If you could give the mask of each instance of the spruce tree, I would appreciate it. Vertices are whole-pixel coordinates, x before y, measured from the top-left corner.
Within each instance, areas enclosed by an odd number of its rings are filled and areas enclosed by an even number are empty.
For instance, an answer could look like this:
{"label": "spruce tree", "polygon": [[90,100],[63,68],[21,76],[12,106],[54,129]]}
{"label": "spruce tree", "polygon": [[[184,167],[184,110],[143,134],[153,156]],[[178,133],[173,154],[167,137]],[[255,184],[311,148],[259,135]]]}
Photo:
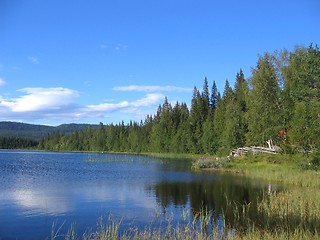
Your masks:
{"label": "spruce tree", "polygon": [[234,109],[233,111],[234,103],[234,93],[227,79],[226,81],[222,99],[218,103],[217,108],[214,115],[214,121],[213,125],[214,133],[214,141],[215,141],[214,145],[217,149],[218,153],[223,155],[228,154],[231,148],[235,145],[234,136],[235,123],[234,122]]}
{"label": "spruce tree", "polygon": [[214,80],[212,87],[210,99],[210,111],[212,116],[211,117],[213,118],[215,110],[217,109],[218,102],[220,99],[218,90],[216,84],[216,83]]}
{"label": "spruce tree", "polygon": [[233,116],[235,123],[236,128],[234,133],[235,137],[235,145],[236,147],[240,147],[245,145],[245,135],[247,132],[247,124],[245,116],[247,109],[246,99],[248,92],[248,85],[246,80],[245,79],[242,69],[241,68],[239,73],[237,73],[236,78],[234,94],[235,99],[234,100],[234,116]]}
{"label": "spruce tree", "polygon": [[210,109],[210,96],[208,82],[207,78],[204,79],[203,90],[201,94],[201,121],[203,124],[206,120],[208,115],[209,115]]}
{"label": "spruce tree", "polygon": [[199,142],[200,138],[201,140],[202,132],[202,107],[202,103],[203,103],[200,92],[199,91],[195,86],[194,88],[193,95],[191,103],[190,118],[189,117],[190,123],[190,132],[192,143],[191,151],[194,153],[201,153],[201,145]]}

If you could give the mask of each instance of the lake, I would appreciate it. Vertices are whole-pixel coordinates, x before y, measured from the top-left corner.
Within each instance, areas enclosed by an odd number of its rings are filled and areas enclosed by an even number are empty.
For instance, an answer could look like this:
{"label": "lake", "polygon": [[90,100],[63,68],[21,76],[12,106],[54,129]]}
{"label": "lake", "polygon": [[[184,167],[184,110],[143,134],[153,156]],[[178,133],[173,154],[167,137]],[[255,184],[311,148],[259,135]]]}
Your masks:
{"label": "lake", "polygon": [[216,224],[221,224],[225,217],[232,223],[232,214],[225,210],[227,201],[241,204],[247,204],[261,195],[268,186],[241,177],[207,171],[203,172],[191,171],[191,161],[180,159],[176,160],[134,155],[98,153],[68,153],[25,151],[9,151],[1,150],[0,158],[0,239],[50,239],[53,223],[56,231],[61,225],[60,233],[64,235],[73,223],[76,228],[78,235],[95,228],[100,218],[106,219],[110,218],[121,223],[123,231],[132,227],[143,229],[147,227],[165,226],[165,219],[172,218],[172,224],[179,222],[185,213],[191,220],[202,208],[215,214]]}

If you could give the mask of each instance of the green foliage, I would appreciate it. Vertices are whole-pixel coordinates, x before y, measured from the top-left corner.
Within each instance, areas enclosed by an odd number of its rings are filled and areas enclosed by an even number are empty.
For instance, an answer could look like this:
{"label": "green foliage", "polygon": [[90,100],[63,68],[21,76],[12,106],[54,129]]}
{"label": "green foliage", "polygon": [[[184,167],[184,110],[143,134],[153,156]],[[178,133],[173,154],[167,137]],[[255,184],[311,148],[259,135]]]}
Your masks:
{"label": "green foliage", "polygon": [[284,152],[292,152],[296,149],[302,149],[306,153],[320,149],[320,49],[310,44],[309,48],[298,47],[293,52],[283,51],[272,54],[266,53],[259,57],[256,67],[252,71],[252,75],[247,81],[241,69],[236,75],[234,89],[227,80],[222,97],[218,91],[214,80],[210,92],[208,78],[204,79],[202,92],[195,86],[193,92],[190,109],[188,109],[187,104],[176,102],[173,107],[166,97],[154,116],[147,116],[144,122],[131,122],[126,125],[122,122],[118,124],[109,124],[105,126],[101,123],[97,126],[90,126],[74,131],[70,134],[54,133],[44,137],[40,142],[39,148],[50,150],[108,151],[119,152],[136,152],[181,153],[223,155],[229,154],[231,149],[248,145],[265,145],[266,140],[272,138],[274,143],[281,146]]}
{"label": "green foliage", "polygon": [[1,137],[0,135],[0,149],[30,149],[36,147],[38,144],[38,142],[34,140],[25,138],[13,137]]}
{"label": "green foliage", "polygon": [[286,106],[290,112],[289,116],[290,116],[288,124],[289,130],[289,136],[294,144],[301,146],[305,152],[309,152],[311,149],[320,147],[320,114],[319,116],[320,108],[320,51],[318,46],[314,47],[310,44],[309,48],[296,48],[295,52],[290,54],[287,66],[283,70],[285,87],[284,91],[286,94]]}
{"label": "green foliage", "polygon": [[275,128],[279,126],[279,130],[281,129],[279,115],[280,117],[280,101],[279,96],[280,90],[279,83],[273,58],[274,57],[267,53],[262,57],[260,57],[256,68],[252,70],[252,77],[250,80],[250,86],[251,90],[248,95],[247,102],[248,109],[247,114],[248,131],[247,136],[247,144],[252,145],[259,145],[264,144],[267,139],[271,138],[275,139],[277,132]]}
{"label": "green foliage", "polygon": [[28,139],[39,140],[44,136],[49,133],[53,133],[54,127],[45,126],[21,123],[13,122],[0,122],[0,136],[7,137],[15,137]]}
{"label": "green foliage", "polygon": [[225,169],[230,167],[230,159],[226,157],[222,157],[224,158],[201,158],[193,162],[192,167],[192,168],[197,169],[203,169],[207,168],[214,169]]}
{"label": "green foliage", "polygon": [[318,171],[320,168],[320,154],[318,153],[316,154],[311,154],[307,159],[309,160],[300,163],[299,165],[301,169],[306,170],[313,170]]}
{"label": "green foliage", "polygon": [[217,139],[214,134],[214,124],[211,118],[208,117],[203,126],[203,134],[201,139],[200,142],[202,146],[204,152],[211,155],[215,154],[217,150],[217,145],[215,141],[215,139]]}
{"label": "green foliage", "polygon": [[305,102],[299,102],[295,104],[295,109],[291,123],[291,127],[290,136],[293,141],[303,148],[304,152],[307,153],[313,148],[319,145],[319,120],[320,120],[319,116],[319,112],[315,112],[314,109],[320,110],[319,102],[310,101],[309,103]]}

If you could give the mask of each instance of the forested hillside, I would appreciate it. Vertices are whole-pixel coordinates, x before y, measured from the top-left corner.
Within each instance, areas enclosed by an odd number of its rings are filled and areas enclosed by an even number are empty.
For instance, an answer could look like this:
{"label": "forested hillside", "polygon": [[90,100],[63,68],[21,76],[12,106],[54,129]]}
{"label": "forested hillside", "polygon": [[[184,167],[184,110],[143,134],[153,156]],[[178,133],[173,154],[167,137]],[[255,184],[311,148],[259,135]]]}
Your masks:
{"label": "forested hillside", "polygon": [[0,149],[29,149],[38,146],[38,141],[26,138],[14,137],[6,137],[0,136]]}
{"label": "forested hillside", "polygon": [[41,125],[36,125],[23,123],[15,122],[0,122],[0,136],[3,137],[11,137],[26,138],[35,140],[39,140],[44,136],[48,134],[53,132],[54,127]]}
{"label": "forested hillside", "polygon": [[178,102],[172,105],[165,99],[163,104],[159,106],[155,116],[146,116],[144,121],[138,122],[111,124],[104,126],[101,122],[98,128],[89,127],[68,135],[60,133],[56,133],[46,137],[40,142],[39,148],[49,150],[70,150],[136,152],[162,152],[185,153],[218,154],[227,154],[233,148],[248,145],[263,145],[270,138],[285,149],[289,146],[298,147],[306,151],[320,147],[320,51],[318,47],[311,45],[307,47],[297,47],[292,53],[285,50],[273,53],[265,53],[259,57],[250,77],[246,78],[241,69],[235,76],[235,87],[231,87],[227,80],[222,95],[218,92],[215,81],[209,87],[209,81],[205,79],[202,89],[194,88],[190,109],[188,109],[187,104]]}
{"label": "forested hillside", "polygon": [[39,140],[45,136],[51,133],[56,132],[60,132],[66,134],[70,134],[75,131],[83,129],[89,126],[96,127],[98,126],[96,125],[82,124],[63,124],[58,126],[54,126],[38,125],[24,123],[3,121],[4,122],[0,122],[0,136],[3,137],[13,137],[30,139],[35,140]]}
{"label": "forested hillside", "polygon": [[3,121],[5,122],[0,122],[0,149],[17,149],[32,148],[37,146],[39,141],[44,137],[50,134],[56,133],[60,133],[68,135],[77,130],[83,129],[89,126],[93,128],[97,127],[97,125],[81,124],[64,124],[57,126],[50,126],[29,124],[16,122],[7,122]]}

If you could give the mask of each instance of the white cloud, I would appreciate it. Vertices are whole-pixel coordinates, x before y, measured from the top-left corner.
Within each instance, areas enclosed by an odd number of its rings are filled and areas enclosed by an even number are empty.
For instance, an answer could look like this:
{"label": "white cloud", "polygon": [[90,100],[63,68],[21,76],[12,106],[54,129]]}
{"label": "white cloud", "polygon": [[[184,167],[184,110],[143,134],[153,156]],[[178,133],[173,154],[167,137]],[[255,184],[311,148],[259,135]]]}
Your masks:
{"label": "white cloud", "polygon": [[106,103],[94,105],[88,105],[84,108],[83,109],[84,111],[95,112],[93,111],[106,112],[111,112],[117,110],[122,109],[129,106],[129,103],[127,101],[123,101],[123,102],[113,104],[109,103]]}
{"label": "white cloud", "polygon": [[0,97],[0,121],[4,120],[28,122],[41,121],[39,120],[66,122],[82,121],[90,119],[103,119],[107,117],[114,117],[119,119],[120,116],[127,116],[121,119],[123,120],[134,120],[137,118],[141,119],[148,114],[152,114],[155,112],[157,105],[161,103],[165,96],[159,93],[149,93],[142,97],[132,101],[107,102],[103,103],[84,105],[76,104],[76,100],[79,96],[79,92],[68,88],[56,87],[58,88],[27,88],[19,89],[18,92],[23,94],[15,98]]}
{"label": "white cloud", "polygon": [[29,56],[28,59],[31,63],[36,64],[40,63],[39,62],[38,58],[33,56]]}
{"label": "white cloud", "polygon": [[4,81],[1,77],[0,79],[0,87],[6,84],[5,79]]}
{"label": "white cloud", "polygon": [[186,88],[173,86],[169,85],[165,86],[159,86],[149,85],[151,86],[145,85],[129,85],[127,86],[118,86],[113,88],[113,90],[122,91],[131,91],[150,92],[157,92],[161,91],[170,92],[174,91],[179,92],[192,92],[193,89],[191,88]]}
{"label": "white cloud", "polygon": [[119,43],[114,47],[115,52],[116,51],[125,50],[127,49],[127,45]]}
{"label": "white cloud", "polygon": [[133,107],[147,107],[159,103],[159,101],[164,100],[165,96],[162,94],[157,93],[153,93],[151,94],[147,94],[146,97],[135,101],[130,104]]}
{"label": "white cloud", "polygon": [[6,107],[9,111],[14,112],[28,112],[48,110],[59,109],[66,105],[71,104],[78,95],[77,91],[65,88],[24,88],[17,91],[22,92],[26,94],[18,98],[8,99],[2,99],[0,103],[0,107]]}
{"label": "white cloud", "polygon": [[161,94],[153,93],[155,94],[148,94],[144,97],[140,99],[131,102],[125,101],[124,101],[117,103],[105,103],[93,105],[88,105],[82,108],[82,113],[86,113],[90,114],[94,113],[98,114],[99,112],[101,115],[111,113],[116,111],[119,112],[134,112],[138,111],[139,108],[149,107],[157,104],[165,98],[165,96]]}

